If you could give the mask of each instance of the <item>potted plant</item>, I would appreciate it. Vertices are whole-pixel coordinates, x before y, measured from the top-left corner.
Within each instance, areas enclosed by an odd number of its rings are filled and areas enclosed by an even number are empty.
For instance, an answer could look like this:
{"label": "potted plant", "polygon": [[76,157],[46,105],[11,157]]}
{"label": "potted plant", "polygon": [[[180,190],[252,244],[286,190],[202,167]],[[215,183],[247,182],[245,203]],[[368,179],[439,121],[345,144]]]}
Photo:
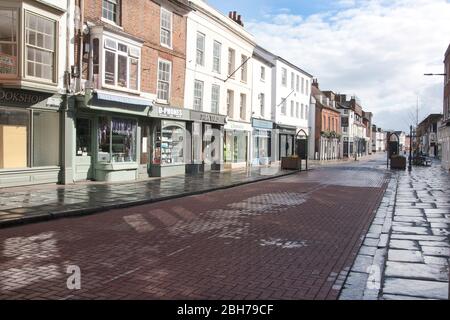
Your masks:
{"label": "potted plant", "polygon": [[390,165],[391,169],[396,169],[405,170],[406,168],[406,157],[399,155],[393,155],[391,158],[391,160]]}
{"label": "potted plant", "polygon": [[299,156],[295,155],[288,157],[282,157],[281,160],[281,169],[292,170],[300,170],[301,166],[301,159]]}

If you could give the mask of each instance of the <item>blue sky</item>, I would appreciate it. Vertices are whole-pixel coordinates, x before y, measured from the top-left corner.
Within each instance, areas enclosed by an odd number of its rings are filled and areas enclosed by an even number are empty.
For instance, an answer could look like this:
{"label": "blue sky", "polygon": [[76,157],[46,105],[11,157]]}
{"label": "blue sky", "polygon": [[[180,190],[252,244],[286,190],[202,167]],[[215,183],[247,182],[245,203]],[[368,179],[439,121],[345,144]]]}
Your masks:
{"label": "blue sky", "polygon": [[442,79],[438,77],[424,77],[423,72],[442,73],[444,53],[450,42],[450,0],[250,0],[207,0],[208,3],[226,15],[231,11],[236,10],[242,15],[245,27],[254,37],[258,44],[304,69],[319,79],[320,89],[359,96],[364,109],[374,113],[375,124],[385,129],[407,130],[414,119],[417,98],[419,97],[419,122],[430,113],[442,113]]}

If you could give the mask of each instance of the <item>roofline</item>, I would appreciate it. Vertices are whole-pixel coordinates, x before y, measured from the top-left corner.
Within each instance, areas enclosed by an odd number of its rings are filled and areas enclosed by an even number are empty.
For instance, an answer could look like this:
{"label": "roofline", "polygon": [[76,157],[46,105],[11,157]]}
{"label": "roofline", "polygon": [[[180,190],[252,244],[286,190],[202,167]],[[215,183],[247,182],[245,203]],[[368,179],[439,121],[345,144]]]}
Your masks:
{"label": "roofline", "polygon": [[256,49],[257,48],[262,51],[263,51],[273,57],[274,59],[279,60],[293,68],[302,73],[312,78],[314,77],[313,75],[297,66],[292,63],[281,57],[276,55],[264,48],[259,45],[256,45]]}
{"label": "roofline", "polygon": [[275,65],[273,62],[265,58],[259,54],[254,51],[253,53],[253,57],[256,59],[261,61],[271,66],[272,67],[276,66]]}

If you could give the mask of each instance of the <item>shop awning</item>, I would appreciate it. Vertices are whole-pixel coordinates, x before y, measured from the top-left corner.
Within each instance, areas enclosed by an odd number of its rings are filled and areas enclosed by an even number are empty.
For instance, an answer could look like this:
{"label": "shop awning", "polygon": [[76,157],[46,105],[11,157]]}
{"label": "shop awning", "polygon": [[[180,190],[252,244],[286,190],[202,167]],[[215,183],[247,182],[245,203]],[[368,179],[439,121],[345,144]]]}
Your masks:
{"label": "shop awning", "polygon": [[109,101],[126,104],[130,104],[142,106],[148,106],[152,105],[152,100],[136,97],[131,97],[115,94],[99,91],[96,92],[97,96],[97,99],[102,100]]}

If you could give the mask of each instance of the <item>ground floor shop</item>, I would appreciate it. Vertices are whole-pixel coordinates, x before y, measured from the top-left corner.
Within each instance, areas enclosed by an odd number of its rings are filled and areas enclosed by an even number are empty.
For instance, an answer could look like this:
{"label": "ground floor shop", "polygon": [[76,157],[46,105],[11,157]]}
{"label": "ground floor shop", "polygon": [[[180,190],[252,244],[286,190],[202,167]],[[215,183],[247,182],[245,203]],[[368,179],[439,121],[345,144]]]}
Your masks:
{"label": "ground floor shop", "polygon": [[317,145],[318,159],[321,160],[331,160],[340,159],[341,157],[341,144],[340,139],[336,138],[329,138],[321,136],[317,141]]}
{"label": "ground floor shop", "polygon": [[56,183],[60,181],[61,175],[61,123],[63,115],[61,108],[63,101],[60,95],[25,90],[0,88],[0,187],[27,185],[45,183]]}
{"label": "ground floor shop", "polygon": [[252,128],[253,126],[251,143],[252,157],[251,163],[256,166],[261,165],[267,165],[274,161],[272,150],[273,136],[273,122],[265,120],[252,118],[252,123]]}
{"label": "ground floor shop", "polygon": [[288,126],[275,125],[274,128],[275,129],[276,149],[277,151],[276,160],[281,160],[282,157],[289,157],[295,154],[296,147],[295,144],[296,140],[297,128]]}
{"label": "ground floor shop", "polygon": [[224,128],[224,167],[228,169],[235,168],[246,167],[249,163],[250,145],[250,141],[252,128],[250,123],[232,121],[228,121]]}

